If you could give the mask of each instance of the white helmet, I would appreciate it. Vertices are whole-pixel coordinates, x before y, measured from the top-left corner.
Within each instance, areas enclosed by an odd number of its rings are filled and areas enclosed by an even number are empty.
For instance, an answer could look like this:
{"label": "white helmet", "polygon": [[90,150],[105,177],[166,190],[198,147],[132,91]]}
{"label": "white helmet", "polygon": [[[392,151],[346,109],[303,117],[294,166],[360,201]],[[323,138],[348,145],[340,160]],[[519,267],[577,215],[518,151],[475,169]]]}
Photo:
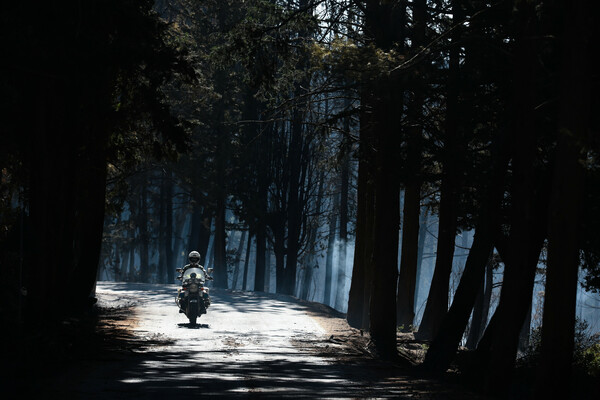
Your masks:
{"label": "white helmet", "polygon": [[196,251],[192,251],[191,253],[190,251],[188,258],[191,264],[195,264],[194,265],[199,263],[201,256],[200,258],[200,253]]}

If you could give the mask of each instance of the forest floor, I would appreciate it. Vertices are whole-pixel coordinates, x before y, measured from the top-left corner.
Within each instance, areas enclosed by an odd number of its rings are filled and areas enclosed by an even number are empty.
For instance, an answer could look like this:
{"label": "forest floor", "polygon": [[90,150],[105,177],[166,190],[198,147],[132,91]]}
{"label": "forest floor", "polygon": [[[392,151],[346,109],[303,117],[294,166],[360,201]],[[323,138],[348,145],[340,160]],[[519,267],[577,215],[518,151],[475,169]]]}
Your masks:
{"label": "forest floor", "polygon": [[[3,358],[1,391],[16,390],[23,395],[49,394],[74,399],[114,399],[125,398],[156,399],[174,396],[186,398],[204,395],[213,398],[324,398],[364,399],[369,398],[425,399],[482,399],[460,383],[460,376],[451,373],[442,379],[430,379],[416,375],[406,363],[380,360],[372,354],[368,334],[349,327],[342,314],[321,304],[303,301],[287,296],[248,292],[212,290],[212,306],[195,327],[190,325],[174,304],[175,285],[150,285],[101,282],[98,286],[96,311],[84,320],[64,321],[58,330],[41,329],[28,339],[25,345],[8,347]],[[426,348],[409,334],[399,334],[399,351],[416,364],[422,359]]]}

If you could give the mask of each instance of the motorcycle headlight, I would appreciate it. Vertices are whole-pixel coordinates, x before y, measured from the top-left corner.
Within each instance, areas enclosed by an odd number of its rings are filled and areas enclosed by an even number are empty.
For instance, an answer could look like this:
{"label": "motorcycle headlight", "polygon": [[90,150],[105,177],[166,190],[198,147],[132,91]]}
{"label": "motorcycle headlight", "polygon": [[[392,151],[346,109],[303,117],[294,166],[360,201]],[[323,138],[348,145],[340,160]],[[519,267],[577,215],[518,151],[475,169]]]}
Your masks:
{"label": "motorcycle headlight", "polygon": [[193,283],[194,284],[190,284],[189,288],[189,292],[192,293],[197,293],[199,288],[197,284]]}

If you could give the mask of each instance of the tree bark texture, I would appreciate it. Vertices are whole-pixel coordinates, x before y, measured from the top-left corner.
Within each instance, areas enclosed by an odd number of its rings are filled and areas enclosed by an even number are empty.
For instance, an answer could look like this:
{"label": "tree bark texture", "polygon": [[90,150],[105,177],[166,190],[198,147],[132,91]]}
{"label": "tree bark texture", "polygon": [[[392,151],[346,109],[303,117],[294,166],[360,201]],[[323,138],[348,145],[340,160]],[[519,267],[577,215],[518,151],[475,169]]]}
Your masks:
{"label": "tree bark texture", "polygon": [[403,230],[402,239],[402,252],[398,284],[397,297],[397,324],[406,332],[411,330],[414,322],[415,314],[415,296],[417,280],[417,274],[419,247],[419,231],[420,226],[419,222],[420,206],[420,185],[416,183],[407,186],[405,190]]}
{"label": "tree bark texture", "polygon": [[139,197],[140,212],[138,216],[138,232],[140,243],[140,270],[139,268],[140,277],[139,278],[141,282],[150,282],[150,273],[149,256],[150,234],[148,224],[147,185],[146,181],[147,177],[143,174],[142,178],[143,180]]}
{"label": "tree bark texture", "polygon": [[369,103],[367,90],[363,89],[361,96],[360,128],[359,159],[357,190],[356,234],[352,276],[347,311],[347,320],[350,326],[359,329],[368,329],[368,307],[370,300],[370,281],[368,272],[372,255],[372,199],[373,187],[371,182],[373,159],[371,150],[372,124],[369,118],[371,111],[366,109],[365,105]]}
{"label": "tree bark texture", "polygon": [[519,145],[513,148],[511,198],[509,245],[500,300],[494,316],[497,320],[491,337],[489,358],[486,366],[481,369],[486,371],[483,382],[485,392],[503,395],[507,392],[516,357],[519,335],[531,302],[536,268],[543,243],[546,236],[547,204],[547,183],[535,167],[538,134],[535,122],[536,93],[535,82],[536,73],[535,24],[535,16],[534,5],[521,3],[516,12],[516,24],[518,32],[515,46],[514,103],[514,138],[519,140]]}
{"label": "tree bark texture", "polygon": [[427,229],[429,210],[425,209],[420,213],[419,224],[419,233],[417,259],[417,272],[415,290],[414,298],[415,306],[415,314],[419,307],[418,301],[420,293],[420,288],[422,272],[423,261],[423,257],[425,249],[426,239],[428,233]]}
{"label": "tree bark texture", "polygon": [[[227,288],[228,284],[228,275],[226,257],[226,231],[225,227],[226,211],[226,196],[224,187],[221,187],[218,191],[216,202],[215,227],[214,244],[214,262],[213,266],[214,270],[213,274],[215,287],[222,288]],[[221,186],[224,185],[224,166],[218,167],[219,171]]]}
{"label": "tree bark texture", "polygon": [[259,196],[258,194],[259,202],[259,212],[264,212],[263,216],[257,222],[255,239],[256,241],[256,257],[254,289],[256,291],[264,291],[265,279],[266,257],[266,222],[263,217],[267,214],[267,187],[266,182],[264,182],[259,177]]}
{"label": "tree bark texture", "polygon": [[[416,336],[422,340],[430,340],[434,338],[448,309],[449,282],[453,264],[457,226],[457,215],[458,195],[460,183],[460,168],[457,158],[457,154],[463,154],[463,149],[459,116],[460,111],[459,96],[460,75],[459,50],[457,43],[461,40],[457,30],[455,30],[452,39],[452,45],[449,50],[449,63],[447,83],[446,110],[443,157],[443,170],[440,193],[439,219],[439,229],[437,243],[436,261],[431,285],[424,313]],[[452,4],[453,22],[456,23],[462,19],[461,5],[455,0]]]}
{"label": "tree bark texture", "polygon": [[[407,112],[408,122],[408,144],[407,166],[411,176],[405,179],[404,213],[402,242],[401,261],[397,292],[397,324],[407,331],[411,330],[414,322],[415,312],[415,289],[417,282],[419,231],[421,177],[423,122],[423,107],[425,99],[424,90],[424,67],[418,65],[411,76],[409,87],[412,91],[412,99],[409,103]],[[413,1],[413,25],[411,35],[411,45],[415,50],[426,44],[426,30],[428,15],[426,1],[422,0]],[[398,106],[401,110],[403,106],[402,99]]]}
{"label": "tree bark texture", "polygon": [[244,262],[244,266],[242,286],[241,290],[248,290],[248,276],[249,264],[250,254],[252,242],[252,236],[250,233],[248,236],[248,240],[246,245],[246,249]]}
{"label": "tree bark texture", "polygon": [[507,142],[505,138],[497,137],[496,145],[493,149],[490,177],[481,200],[482,208],[478,217],[473,241],[458,288],[456,292],[450,309],[443,319],[438,332],[435,336],[426,355],[424,367],[430,371],[440,373],[447,369],[455,354],[467,324],[485,274],[485,268],[488,263],[500,225],[499,215],[504,192],[504,178],[508,163]]}
{"label": "tree bark texture", "polygon": [[[370,305],[369,310],[371,339],[381,357],[389,358],[397,356],[396,339],[396,296],[398,273],[398,242],[400,218],[399,211],[400,184],[396,166],[396,158],[400,148],[400,137],[399,125],[402,109],[397,106],[402,104],[402,93],[398,91],[399,80],[391,76],[378,76],[373,83],[372,123],[374,138],[373,144],[375,152],[374,187],[375,199],[374,203],[372,275]],[[402,43],[406,10],[404,2],[396,3],[381,3],[377,1],[367,1],[365,11],[365,29],[368,36],[372,38],[376,46],[383,50],[390,50],[395,43]]]}
{"label": "tree bark texture", "polygon": [[282,293],[290,295],[294,295],[296,282],[298,254],[300,246],[300,232],[302,228],[302,210],[303,206],[301,200],[304,183],[302,180],[303,144],[303,126],[302,122],[303,114],[297,107],[293,112],[293,119],[291,125],[291,135],[288,155],[289,169],[289,183],[287,217],[287,254]]}
{"label": "tree bark texture", "polygon": [[335,249],[335,242],[337,231],[337,225],[338,215],[336,211],[338,207],[336,198],[334,202],[333,208],[329,217],[329,232],[326,256],[324,298],[324,304],[332,306],[332,294],[333,286],[332,288],[333,278],[333,257]]}
{"label": "tree bark texture", "polygon": [[231,288],[235,290],[237,287],[238,282],[238,278],[240,271],[240,267],[241,259],[243,251],[243,247],[246,240],[247,233],[246,229],[241,232],[241,235],[236,252],[236,256],[234,261],[235,265],[232,282]]}
{"label": "tree bark texture", "polygon": [[[106,150],[107,136],[104,125],[100,125],[91,129],[86,136],[86,152],[77,171],[77,181],[75,195],[75,207],[78,211],[75,218],[73,256],[74,264],[71,271],[67,271],[66,275],[69,282],[65,292],[64,307],[71,305],[73,310],[77,313],[85,310],[90,303],[90,297],[94,289],[97,277],[98,263],[101,251],[104,222],[107,171],[106,162]],[[77,301],[73,302],[73,299],[81,299],[81,302]]]}
{"label": "tree bark texture", "polygon": [[[257,216],[255,237],[256,245],[255,272],[254,291],[265,291],[265,283],[267,232],[268,198],[269,172],[271,160],[270,151],[265,156],[258,159],[256,167],[257,169],[257,191],[256,195],[257,207]],[[257,150],[262,149],[269,149],[272,133],[272,127],[267,127],[262,135],[260,135],[257,144]]]}
{"label": "tree bark texture", "polygon": [[476,348],[484,330],[487,322],[489,306],[489,298],[487,298],[488,294],[491,295],[492,283],[491,254],[485,269],[485,275],[481,282],[473,308],[473,313],[467,341],[465,346],[472,351]]}
{"label": "tree bark texture", "polygon": [[161,274],[162,279],[166,279],[166,283],[173,283],[174,281],[173,232],[173,182],[170,170],[166,175],[163,185],[164,195],[164,217],[165,221],[164,230],[165,228],[163,246],[165,258],[165,263],[163,267],[166,269],[166,276]]}
{"label": "tree bark texture", "polygon": [[308,249],[304,257],[304,271],[300,293],[300,298],[307,301],[310,290],[310,285],[312,281],[314,269],[318,267],[316,259],[317,259],[317,242],[319,225],[318,222],[320,220],[323,196],[324,196],[324,170],[322,170],[319,175],[319,184],[317,193],[317,197],[315,201],[315,221],[310,224],[307,240]]}
{"label": "tree bark texture", "polygon": [[164,171],[160,176],[160,182],[158,212],[159,227],[158,232],[158,283],[165,283],[166,269],[166,244],[165,246],[166,238],[166,228],[165,195],[165,182]]}
{"label": "tree bark texture", "polygon": [[589,83],[592,51],[589,33],[593,15],[587,2],[564,2],[566,13],[563,43],[563,65],[561,71],[561,95],[555,160],[549,216],[548,239],[548,255],[539,370],[536,386],[536,398],[543,399],[555,396],[569,398],[572,359],[573,355],[577,284],[579,261],[579,230],[584,189],[585,173],[583,166],[586,158],[585,146],[590,128],[591,102],[591,91]]}
{"label": "tree bark texture", "polygon": [[339,234],[337,246],[338,250],[337,285],[335,300],[335,308],[339,310],[343,307],[343,303],[346,291],[345,286],[347,277],[346,273],[348,230],[347,228],[349,219],[348,210],[349,182],[349,177],[350,161],[348,151],[350,150],[345,147],[341,150],[345,153],[342,160],[342,169],[340,174],[339,227]]}
{"label": "tree bark texture", "polygon": [[[349,209],[349,205],[351,178],[351,155],[352,147],[348,138],[344,137],[340,150],[343,154],[342,159],[342,163],[340,189],[340,229],[339,234],[340,240],[339,263],[340,267],[344,272],[344,281],[346,280],[347,260],[348,226],[350,220]],[[345,135],[350,135],[351,128],[350,117],[345,117],[343,123]],[[351,108],[350,93],[344,100],[344,105],[345,109]]]}
{"label": "tree bark texture", "polygon": [[[399,211],[399,178],[395,169],[395,156],[399,147],[398,138],[400,133],[395,131],[396,125],[380,116],[377,126],[376,153],[376,160],[377,170],[375,180],[374,238],[372,290],[370,304],[370,328],[371,338],[381,356],[389,357],[396,355],[396,295],[398,275],[398,242],[400,218]],[[381,87],[379,93],[384,94],[386,101],[382,104],[378,104],[376,114],[382,112],[388,118],[398,114],[394,107],[393,96]]]}

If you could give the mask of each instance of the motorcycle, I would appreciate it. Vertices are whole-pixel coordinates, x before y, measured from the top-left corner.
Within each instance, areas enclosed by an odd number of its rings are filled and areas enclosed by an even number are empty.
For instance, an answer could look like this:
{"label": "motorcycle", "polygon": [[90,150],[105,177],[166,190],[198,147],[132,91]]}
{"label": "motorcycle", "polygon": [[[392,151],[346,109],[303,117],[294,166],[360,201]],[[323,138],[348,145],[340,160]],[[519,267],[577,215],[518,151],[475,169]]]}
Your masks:
{"label": "motorcycle", "polygon": [[[209,288],[204,286],[206,280],[212,280],[212,277],[205,274],[202,268],[196,267],[192,267],[183,271],[182,267],[175,270],[182,274],[176,278],[182,281],[182,287],[178,288],[178,292],[175,301],[180,310],[179,313],[184,313],[189,320],[190,324],[195,325],[197,318],[206,313],[210,303]],[[207,271],[209,275],[212,271],[211,267]]]}

